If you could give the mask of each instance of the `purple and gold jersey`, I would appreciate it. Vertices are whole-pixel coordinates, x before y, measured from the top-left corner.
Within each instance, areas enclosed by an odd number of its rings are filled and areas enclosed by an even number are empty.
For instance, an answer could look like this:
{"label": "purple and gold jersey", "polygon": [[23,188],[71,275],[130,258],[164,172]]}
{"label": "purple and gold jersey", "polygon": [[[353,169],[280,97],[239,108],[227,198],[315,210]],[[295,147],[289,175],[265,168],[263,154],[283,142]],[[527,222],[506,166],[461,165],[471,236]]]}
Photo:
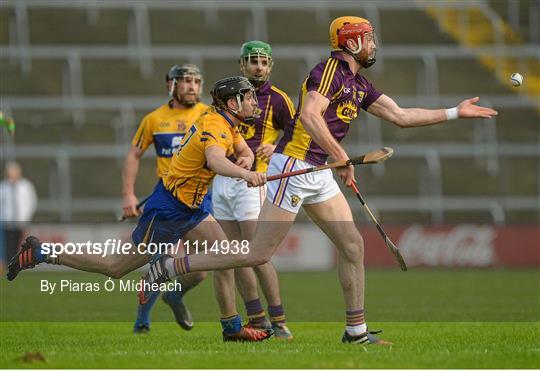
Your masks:
{"label": "purple and gold jersey", "polygon": [[[257,89],[256,94],[258,102],[260,117],[248,124],[242,122],[237,126],[240,133],[246,141],[251,150],[255,153],[258,147],[264,144],[275,143],[279,135],[279,130],[283,130],[287,126],[291,125],[295,112],[292,102],[286,93],[277,88],[267,81]],[[268,161],[256,155],[252,170],[260,172],[266,172],[268,165]]]}
{"label": "purple and gold jersey", "polygon": [[325,164],[328,154],[309,136],[299,118],[305,96],[310,91],[316,91],[327,98],[330,102],[328,107],[324,113],[323,117],[333,137],[339,142],[344,138],[349,129],[350,122],[357,117],[360,108],[366,110],[382,93],[376,90],[368,80],[359,74],[354,75],[349,68],[348,64],[341,56],[339,52],[332,52],[330,58],[314,67],[302,85],[297,113],[292,124],[285,127],[285,133],[278,145],[275,152],[284,154],[307,162],[316,166]]}
{"label": "purple and gold jersey", "polygon": [[187,131],[201,114],[210,107],[202,103],[198,103],[190,108],[172,108],[170,104],[165,104],[150,113],[144,117],[131,143],[144,152],[153,142],[155,147],[157,158],[157,175],[161,178],[167,173],[172,155],[179,146],[182,139]]}

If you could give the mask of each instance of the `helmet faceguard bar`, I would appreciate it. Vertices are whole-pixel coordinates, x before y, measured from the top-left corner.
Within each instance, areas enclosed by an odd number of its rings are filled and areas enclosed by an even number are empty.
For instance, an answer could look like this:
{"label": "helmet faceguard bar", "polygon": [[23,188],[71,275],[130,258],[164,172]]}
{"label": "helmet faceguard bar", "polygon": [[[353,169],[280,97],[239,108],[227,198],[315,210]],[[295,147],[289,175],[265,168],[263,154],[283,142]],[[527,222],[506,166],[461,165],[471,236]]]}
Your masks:
{"label": "helmet faceguard bar", "polygon": [[[269,80],[271,73],[273,65],[273,61],[272,57],[267,54],[259,52],[250,53],[240,58],[240,64],[241,70],[244,76],[248,78],[251,83],[257,88],[265,82]],[[259,68],[268,68],[267,72],[262,76],[255,76],[249,72],[249,66],[256,63]],[[265,67],[264,63],[265,59],[267,61],[267,65]]]}
{"label": "helmet faceguard bar", "polygon": [[[250,83],[248,78],[238,76],[234,77],[223,79],[217,82],[211,92],[215,106],[228,112],[239,120],[246,122],[254,121],[253,120],[258,117],[254,114],[248,117],[243,117],[241,113],[244,109],[243,104],[247,93],[252,92],[254,101],[258,104],[254,86]],[[229,107],[228,102],[230,98],[235,99],[237,105],[237,109],[233,109]]]}
{"label": "helmet faceguard bar", "polygon": [[[343,16],[335,19],[330,26],[330,40],[333,51],[343,51],[349,54],[365,68],[369,67],[375,63],[375,56],[378,46],[377,38],[374,30],[369,21],[363,18],[352,16]],[[357,45],[353,50],[347,45],[347,41],[353,39]]]}
{"label": "helmet faceguard bar", "polygon": [[[168,93],[170,99],[171,98],[183,105],[190,107],[200,101],[200,93],[203,88],[203,81],[202,75],[199,69],[196,65],[188,64],[182,65],[176,65],[172,66],[166,75],[166,82],[171,82]],[[183,98],[178,96],[177,88],[180,81],[187,79],[188,78],[193,78],[200,86],[199,92],[195,100],[187,100]]]}

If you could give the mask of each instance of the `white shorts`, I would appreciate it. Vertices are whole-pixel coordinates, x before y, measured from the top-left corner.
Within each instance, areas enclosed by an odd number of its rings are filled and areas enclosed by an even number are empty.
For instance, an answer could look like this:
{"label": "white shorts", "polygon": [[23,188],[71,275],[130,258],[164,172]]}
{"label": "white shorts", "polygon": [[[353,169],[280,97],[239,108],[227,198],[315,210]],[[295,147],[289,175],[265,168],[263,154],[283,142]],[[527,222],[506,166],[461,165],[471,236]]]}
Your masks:
{"label": "white shorts", "polygon": [[[267,199],[277,206],[297,214],[302,204],[314,204],[323,202],[333,197],[341,192],[338,185],[334,179],[331,169],[285,178],[267,183]],[[273,175],[313,167],[311,164],[279,153],[274,153],[271,157],[267,175]]]}
{"label": "white shorts", "polygon": [[266,191],[265,187],[248,187],[246,181],[222,176],[216,175],[213,181],[212,192],[212,197],[213,215],[216,220],[232,220],[236,221],[257,220],[264,200]]}

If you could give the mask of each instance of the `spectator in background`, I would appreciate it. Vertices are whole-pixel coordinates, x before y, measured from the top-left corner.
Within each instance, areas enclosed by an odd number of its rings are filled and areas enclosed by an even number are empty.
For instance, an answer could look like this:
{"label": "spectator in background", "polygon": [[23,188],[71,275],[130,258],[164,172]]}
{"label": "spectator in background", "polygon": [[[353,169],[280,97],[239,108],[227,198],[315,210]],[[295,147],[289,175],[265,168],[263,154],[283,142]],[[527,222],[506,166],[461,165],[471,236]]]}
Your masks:
{"label": "spectator in background", "polygon": [[0,224],[2,231],[0,235],[0,242],[3,246],[2,253],[0,257],[2,265],[17,253],[24,229],[31,220],[37,207],[37,197],[34,185],[29,180],[22,177],[22,173],[20,165],[15,162],[8,162],[5,167],[4,180],[0,182]]}

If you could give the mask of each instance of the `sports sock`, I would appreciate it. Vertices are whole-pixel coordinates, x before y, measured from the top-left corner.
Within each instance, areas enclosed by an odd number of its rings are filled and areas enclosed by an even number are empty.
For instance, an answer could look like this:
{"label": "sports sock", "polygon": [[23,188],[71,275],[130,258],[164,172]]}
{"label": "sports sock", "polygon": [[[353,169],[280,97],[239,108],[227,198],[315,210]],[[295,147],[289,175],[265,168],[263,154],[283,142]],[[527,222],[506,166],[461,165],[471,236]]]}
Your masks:
{"label": "sports sock", "polygon": [[188,284],[184,283],[180,276],[179,278],[178,276],[177,281],[181,283],[183,289],[179,290],[175,290],[169,291],[165,293],[167,301],[172,304],[180,304],[182,301],[184,295],[191,289],[196,286],[199,282],[198,281],[196,285]]}
{"label": "sports sock", "polygon": [[40,244],[40,248],[34,249],[32,249],[32,253],[34,256],[35,260],[37,264],[42,263],[52,264],[56,265],[60,265],[60,258],[61,254],[54,257],[52,257],[50,253],[48,254],[44,253],[41,248]]}
{"label": "sports sock", "polygon": [[143,324],[150,325],[150,316],[151,310],[160,294],[160,291],[151,291],[149,295],[148,301],[144,304],[139,304],[137,314],[136,324]]}
{"label": "sports sock", "polygon": [[189,256],[184,257],[167,259],[165,263],[165,268],[169,277],[173,278],[190,272],[189,263]]}
{"label": "sports sock", "polygon": [[33,248],[31,252],[34,256],[36,263],[41,263],[45,262],[48,263],[57,264],[52,262],[53,260],[56,261],[59,257],[59,256],[52,258],[51,259],[50,254],[46,254],[42,251],[41,247],[39,248]]}
{"label": "sports sock", "polygon": [[266,321],[265,316],[265,312],[261,305],[260,298],[258,298],[253,300],[245,302],[245,306],[248,318],[249,325],[256,327],[262,327]]}
{"label": "sports sock", "polygon": [[220,320],[223,330],[223,332],[229,335],[234,334],[240,331],[242,327],[242,320],[240,315],[238,314],[237,314],[230,317],[222,318]]}
{"label": "sports sock", "polygon": [[281,325],[285,324],[285,316],[283,307],[280,303],[280,305],[274,306],[268,306],[268,312],[270,319],[271,323],[274,325]]}
{"label": "sports sock", "polygon": [[356,336],[363,334],[367,331],[367,326],[364,319],[364,309],[356,309],[354,310],[346,311],[346,330],[349,335]]}

